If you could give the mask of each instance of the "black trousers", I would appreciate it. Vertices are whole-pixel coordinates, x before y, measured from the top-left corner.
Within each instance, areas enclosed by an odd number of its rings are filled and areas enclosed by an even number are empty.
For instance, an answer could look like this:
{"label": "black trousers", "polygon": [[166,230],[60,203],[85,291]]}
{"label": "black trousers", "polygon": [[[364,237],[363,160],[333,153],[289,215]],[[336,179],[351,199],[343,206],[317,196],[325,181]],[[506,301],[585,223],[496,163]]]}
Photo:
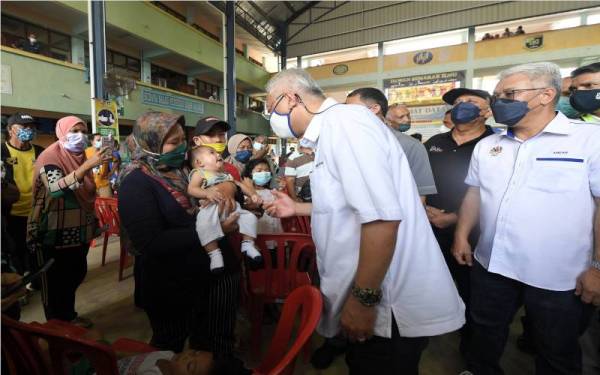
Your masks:
{"label": "black trousers", "polygon": [[531,322],[531,330],[536,350],[536,375],[574,375],[581,374],[582,365],[581,352],[578,339],[585,329],[593,311],[592,305],[585,304],[574,294],[574,290],[564,291],[554,291],[533,287],[488,271],[475,260],[472,271],[471,300],[472,334],[467,360],[469,370],[476,375],[500,375],[504,373],[499,364],[509,333],[509,327],[519,306],[524,305]]}
{"label": "black trousers", "polygon": [[393,319],[392,334],[392,338],[386,338],[375,336],[362,343],[350,343],[346,352],[346,362],[349,368],[349,375],[417,375],[419,372],[419,363],[421,355],[428,343],[428,337],[422,337],[411,338],[400,336],[397,325]]}
{"label": "black trousers", "polygon": [[189,345],[191,349],[209,351],[220,357],[232,356],[235,342],[235,327],[239,296],[240,274],[227,274],[213,279],[209,288],[207,306],[197,303],[195,307],[186,308],[182,311],[157,311],[147,307],[145,309],[153,331],[151,345],[162,350],[182,351],[186,341],[189,337]]}
{"label": "black trousers", "polygon": [[27,225],[27,216],[17,216],[9,215],[6,217],[7,225],[7,230],[14,242],[15,247],[12,259],[17,272],[22,275],[26,272],[31,272],[32,265],[30,263],[29,252],[26,245]]}
{"label": "black trousers", "polygon": [[42,251],[43,254],[38,254],[38,263],[40,267],[46,261],[51,258],[55,259],[54,263],[42,277],[42,298],[45,314],[47,320],[54,319],[66,321],[70,321],[76,318],[75,303],[76,291],[83,281],[87,273],[87,256],[89,249],[89,243],[78,247],[63,249],[57,249],[49,247],[45,247]]}

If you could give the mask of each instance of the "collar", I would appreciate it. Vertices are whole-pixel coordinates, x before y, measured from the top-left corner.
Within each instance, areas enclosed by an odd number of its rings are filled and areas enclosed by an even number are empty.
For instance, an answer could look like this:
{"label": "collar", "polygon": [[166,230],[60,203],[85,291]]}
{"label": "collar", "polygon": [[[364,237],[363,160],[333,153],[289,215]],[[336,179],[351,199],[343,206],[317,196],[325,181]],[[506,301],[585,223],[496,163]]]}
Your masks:
{"label": "collar", "polygon": [[[300,144],[304,147],[309,147],[314,149],[318,141],[322,127],[323,123],[323,117],[318,114],[313,117],[313,118],[305,131]],[[320,113],[339,103],[335,99],[331,98],[327,98],[322,104],[319,108],[317,112]]]}
{"label": "collar", "polygon": [[[564,114],[557,110],[555,117],[545,126],[540,133],[552,133],[557,134],[566,135],[570,134],[572,130],[572,126],[571,122]],[[513,128],[508,127],[499,134],[510,138],[514,138]]]}

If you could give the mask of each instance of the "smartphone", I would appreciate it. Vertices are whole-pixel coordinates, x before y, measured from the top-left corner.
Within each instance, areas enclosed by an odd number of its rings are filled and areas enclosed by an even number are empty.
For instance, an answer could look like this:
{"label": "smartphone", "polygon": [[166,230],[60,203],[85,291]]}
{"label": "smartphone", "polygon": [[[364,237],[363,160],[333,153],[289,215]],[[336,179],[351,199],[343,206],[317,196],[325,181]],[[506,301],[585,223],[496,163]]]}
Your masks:
{"label": "smartphone", "polygon": [[16,284],[6,288],[2,290],[2,298],[5,298],[16,292],[31,282],[39,278],[51,267],[54,262],[54,258],[50,258],[39,270],[24,277]]}
{"label": "smartphone", "polygon": [[102,136],[102,148],[106,147],[107,148],[106,157],[107,160],[111,159],[112,157],[114,146],[114,140],[112,136],[113,135],[109,133],[107,136]]}

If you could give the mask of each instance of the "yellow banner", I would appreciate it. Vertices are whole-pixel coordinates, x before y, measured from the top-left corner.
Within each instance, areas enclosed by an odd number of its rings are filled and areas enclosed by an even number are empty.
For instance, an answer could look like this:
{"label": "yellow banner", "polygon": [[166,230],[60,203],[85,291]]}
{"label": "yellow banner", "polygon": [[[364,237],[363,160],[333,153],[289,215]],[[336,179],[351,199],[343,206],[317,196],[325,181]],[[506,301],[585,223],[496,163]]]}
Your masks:
{"label": "yellow banner", "polygon": [[115,101],[106,101],[99,99],[95,99],[95,110],[96,132],[101,134],[103,136],[107,136],[108,134],[112,134],[113,139],[119,140],[119,133],[118,118],[117,105]]}

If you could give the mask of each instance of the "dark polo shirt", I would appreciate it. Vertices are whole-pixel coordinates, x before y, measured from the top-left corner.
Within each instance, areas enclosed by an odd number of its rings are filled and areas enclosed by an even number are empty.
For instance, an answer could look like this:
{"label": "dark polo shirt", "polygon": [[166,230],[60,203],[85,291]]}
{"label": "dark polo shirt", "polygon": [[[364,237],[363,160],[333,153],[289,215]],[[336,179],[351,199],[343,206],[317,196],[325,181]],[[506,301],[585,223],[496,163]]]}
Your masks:
{"label": "dark polo shirt", "polygon": [[[425,144],[426,151],[427,150],[437,189],[437,194],[427,196],[427,205],[450,212],[457,213],[468,187],[464,182],[468,171],[472,153],[476,144],[482,139],[494,133],[491,127],[486,126],[485,132],[479,137],[460,145],[457,144],[452,137],[452,132],[443,133],[431,137]],[[443,246],[440,236],[446,237],[447,242],[451,245],[455,226],[451,226],[444,229],[433,228],[442,249],[447,246]],[[472,233],[475,240],[477,233]]]}

